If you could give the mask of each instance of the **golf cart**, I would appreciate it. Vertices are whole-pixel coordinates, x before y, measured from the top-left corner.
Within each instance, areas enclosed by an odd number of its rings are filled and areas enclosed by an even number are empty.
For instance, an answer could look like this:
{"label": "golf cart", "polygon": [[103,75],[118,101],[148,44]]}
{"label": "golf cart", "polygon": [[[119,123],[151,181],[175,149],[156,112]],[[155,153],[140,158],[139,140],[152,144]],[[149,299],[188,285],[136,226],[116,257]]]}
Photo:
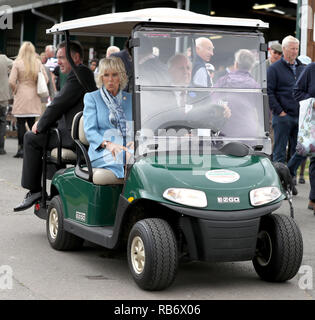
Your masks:
{"label": "golf cart", "polygon": [[[70,35],[113,36],[130,37],[129,44],[132,53],[133,73],[131,86],[133,98],[133,124],[134,154],[125,167],[125,178],[108,181],[105,169],[93,169],[87,153],[88,143],[84,134],[82,113],[77,114],[73,121],[72,134],[77,146],[74,165],[70,165],[56,172],[51,183],[48,198],[35,205],[35,214],[47,221],[47,235],[50,245],[56,250],[69,250],[81,248],[84,239],[111,249],[126,245],[128,262],[132,276],[139,287],[146,290],[161,290],[167,288],[174,280],[180,259],[214,262],[252,261],[258,276],[266,281],[283,282],[295,277],[302,261],[303,245],[301,234],[292,216],[272,213],[280,207],[283,200],[291,198],[289,184],[284,173],[270,161],[271,143],[268,132],[269,114],[266,89],[266,47],[261,29],[269,27],[260,20],[212,17],[172,8],[157,8],[103,15],[63,22],[47,30],[48,34],[64,34],[68,40]],[[196,42],[198,38],[210,39],[214,47],[214,54],[211,61],[216,71],[212,80],[214,86],[204,87],[194,84],[193,79],[188,83],[174,80],[170,74],[172,57],[186,55],[187,49],[191,48],[192,62],[196,57]],[[254,58],[251,68],[245,72],[254,86],[245,81],[227,82],[223,86],[219,79],[227,76],[225,70],[229,65],[228,60],[241,50]],[[148,70],[143,66],[145,48],[150,44],[150,57],[159,62],[158,68],[152,67]],[[178,103],[178,97],[184,92],[187,98],[183,104]],[[65,150],[59,150],[59,161],[63,162],[62,155]]]}

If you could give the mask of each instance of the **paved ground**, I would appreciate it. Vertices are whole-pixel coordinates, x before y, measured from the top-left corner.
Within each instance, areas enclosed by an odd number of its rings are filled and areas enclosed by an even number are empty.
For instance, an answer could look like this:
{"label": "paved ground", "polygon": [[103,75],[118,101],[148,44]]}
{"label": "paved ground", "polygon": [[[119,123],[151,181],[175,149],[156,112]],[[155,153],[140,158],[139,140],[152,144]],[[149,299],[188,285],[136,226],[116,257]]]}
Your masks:
{"label": "paved ground", "polygon": [[[228,263],[204,263],[194,262],[181,264],[175,282],[169,289],[162,292],[144,292],[137,287],[132,279],[127,266],[127,262],[124,254],[110,251],[97,246],[87,245],[79,252],[59,252],[51,249],[46,239],[45,222],[34,216],[32,209],[19,213],[13,213],[12,208],[21,201],[24,196],[25,192],[20,186],[22,160],[13,158],[17,148],[17,141],[9,138],[6,143],[7,155],[0,157],[0,288],[0,300],[5,299],[106,299],[118,300],[122,299],[151,300],[170,299],[192,299],[209,300],[216,299],[231,300],[246,299],[251,300],[262,299],[315,300],[314,279],[311,280],[312,289],[300,288],[299,283],[303,282],[302,273],[286,283],[279,284],[262,282],[257,276],[250,262]],[[299,195],[294,198],[296,220],[303,234],[304,246],[304,255],[302,264],[314,271],[315,265],[315,217],[311,211],[306,209],[309,184],[298,185]],[[11,284],[5,281],[6,264],[13,273],[12,289],[2,288]],[[282,213],[289,214],[288,206],[285,202],[278,211]]]}

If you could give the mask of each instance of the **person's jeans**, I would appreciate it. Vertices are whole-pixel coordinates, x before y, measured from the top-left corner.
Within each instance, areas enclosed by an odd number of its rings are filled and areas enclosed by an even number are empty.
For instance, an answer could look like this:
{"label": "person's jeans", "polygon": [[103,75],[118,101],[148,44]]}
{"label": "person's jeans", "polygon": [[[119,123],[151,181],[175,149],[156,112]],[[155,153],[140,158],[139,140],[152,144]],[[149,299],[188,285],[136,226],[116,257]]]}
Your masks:
{"label": "person's jeans", "polygon": [[4,139],[6,132],[6,116],[7,106],[0,104],[0,150],[4,150]]}
{"label": "person's jeans", "polygon": [[273,161],[278,162],[286,163],[286,148],[289,141],[290,141],[290,146],[289,155],[292,156],[295,151],[297,142],[298,126],[298,117],[293,117],[288,115],[281,117],[277,115],[273,115],[272,122],[272,126],[274,130],[274,138]]}
{"label": "person's jeans", "polygon": [[300,166],[303,161],[307,159],[307,156],[302,156],[295,152],[291,158],[290,159],[287,165],[290,171],[292,177],[295,177],[297,172],[298,167]]}
{"label": "person's jeans", "polygon": [[[310,191],[309,198],[311,201],[315,202],[315,157],[311,157],[310,160],[309,172],[310,184],[311,188]],[[295,176],[296,174],[297,169],[302,162],[307,158],[306,156],[302,156],[295,153],[288,163],[288,167],[292,176]]]}

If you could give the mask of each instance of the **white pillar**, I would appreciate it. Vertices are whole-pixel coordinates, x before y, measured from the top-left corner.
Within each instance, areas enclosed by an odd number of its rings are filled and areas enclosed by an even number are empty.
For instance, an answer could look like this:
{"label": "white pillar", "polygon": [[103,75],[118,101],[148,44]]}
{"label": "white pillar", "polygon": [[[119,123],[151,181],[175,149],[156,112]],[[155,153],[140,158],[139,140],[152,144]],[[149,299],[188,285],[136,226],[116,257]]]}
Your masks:
{"label": "white pillar", "polygon": [[308,4],[308,0],[302,0],[300,10],[301,11],[296,14],[299,14],[301,18],[300,19],[301,40],[300,43],[300,54],[303,55],[307,55],[307,47],[308,29],[313,27],[313,23],[314,15],[312,12],[312,8]]}
{"label": "white pillar", "polygon": [[20,37],[20,48],[24,40],[24,16],[22,13],[21,18],[21,22]]}

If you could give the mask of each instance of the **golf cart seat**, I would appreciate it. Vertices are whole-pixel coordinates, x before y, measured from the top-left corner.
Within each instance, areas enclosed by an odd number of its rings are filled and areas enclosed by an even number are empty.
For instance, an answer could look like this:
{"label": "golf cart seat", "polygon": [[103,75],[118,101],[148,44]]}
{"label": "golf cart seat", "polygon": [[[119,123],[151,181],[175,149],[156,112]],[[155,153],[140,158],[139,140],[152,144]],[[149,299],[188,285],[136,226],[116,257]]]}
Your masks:
{"label": "golf cart seat", "polygon": [[[110,170],[101,168],[92,168],[90,160],[87,152],[89,144],[87,140],[84,132],[83,119],[83,112],[81,111],[74,116],[71,135],[74,140],[76,144],[77,152],[75,172],[77,176],[83,179],[93,183],[97,185],[110,185],[123,184],[125,179],[120,179],[116,177],[114,173]],[[82,165],[85,164],[85,166]]]}
{"label": "golf cart seat", "polygon": [[[69,149],[63,148],[61,150],[61,161],[64,162],[68,163],[69,162],[71,163],[76,161],[76,156],[75,152]],[[56,159],[57,161],[58,155],[58,148],[53,148],[51,152],[51,158]]]}
{"label": "golf cart seat", "polygon": [[62,167],[67,164],[76,164],[76,154],[73,150],[65,148],[62,147],[62,138],[58,129],[56,128],[51,128],[49,134],[54,134],[57,136],[58,142],[58,146],[47,153],[47,157],[46,159],[47,163],[53,163],[60,167]]}

